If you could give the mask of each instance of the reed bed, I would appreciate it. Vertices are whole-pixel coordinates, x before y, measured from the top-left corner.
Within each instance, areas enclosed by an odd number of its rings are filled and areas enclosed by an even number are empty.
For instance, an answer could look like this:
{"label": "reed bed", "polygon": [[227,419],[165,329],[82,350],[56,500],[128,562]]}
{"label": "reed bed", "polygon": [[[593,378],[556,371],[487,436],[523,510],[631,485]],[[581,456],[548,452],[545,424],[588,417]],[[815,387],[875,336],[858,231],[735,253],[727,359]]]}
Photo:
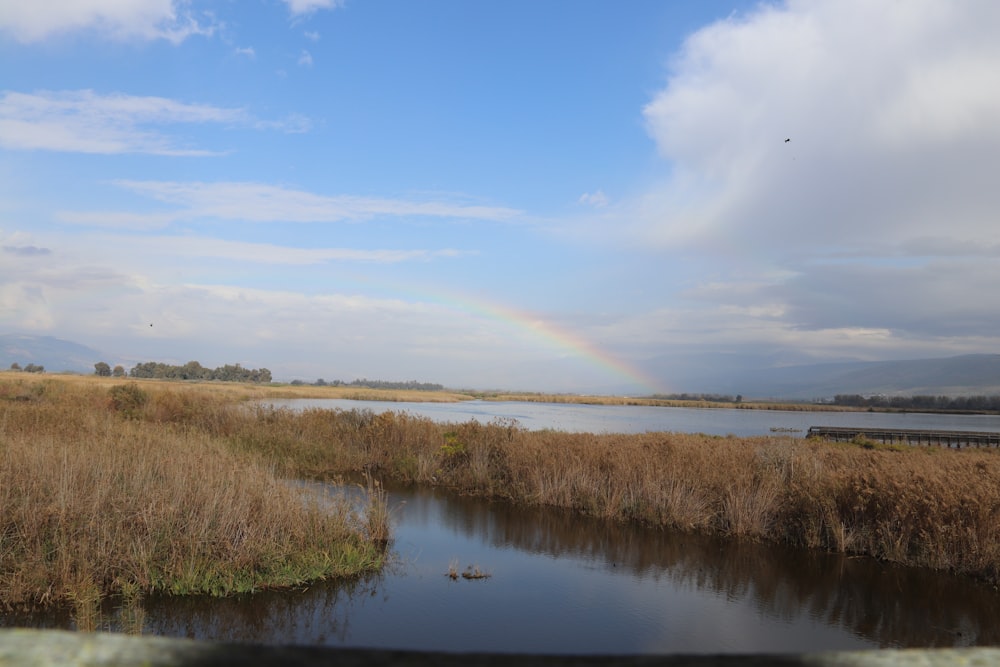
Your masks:
{"label": "reed bed", "polygon": [[323,497],[287,482],[268,459],[256,453],[236,450],[219,435],[236,416],[226,393],[167,389],[148,391],[135,384],[85,383],[51,380],[32,382],[2,380],[0,384],[0,608],[25,609],[72,603],[79,627],[90,627],[92,614],[103,597],[120,596],[128,602],[154,592],[222,595],[298,585],[327,577],[353,576],[382,567],[385,534],[371,540],[363,518],[344,499]]}
{"label": "reed bed", "polygon": [[1000,453],[990,450],[944,450],[935,448],[887,447],[799,439],[780,435],[749,438],[663,433],[598,435],[525,430],[513,422],[440,424],[404,413],[374,414],[370,411],[274,410],[258,407],[228,435],[234,446],[260,452],[300,475],[329,475],[355,471],[404,482],[443,485],[462,493],[487,496],[522,504],[558,506],[591,515],[701,533],[786,543],[971,575],[993,584],[1000,584]]}
{"label": "reed bed", "polygon": [[[461,493],[486,496],[521,504],[557,506],[592,515],[686,531],[784,543],[957,572],[1000,585],[1000,454],[991,450],[942,450],[930,448],[880,448],[798,439],[782,435],[748,438],[662,433],[628,435],[527,431],[514,422],[443,424],[402,412],[377,414],[367,410],[280,409],[241,401],[208,385],[117,382],[84,386],[55,385],[41,393],[78,392],[72,400],[53,400],[51,412],[41,409],[47,400],[31,398],[34,385],[0,385],[0,431],[4,456],[0,477],[5,529],[0,549],[3,590],[31,590],[32,569],[13,579],[7,568],[30,543],[34,562],[56,561],[67,582],[141,580],[148,589],[164,585],[165,577],[145,579],[135,573],[136,551],[113,546],[113,533],[134,525],[155,536],[149,517],[168,507],[166,525],[183,524],[191,531],[184,554],[146,571],[171,573],[172,581],[190,581],[180,563],[194,562],[203,569],[214,560],[272,563],[294,552],[318,553],[289,537],[257,560],[227,551],[247,529],[259,533],[305,530],[310,523],[285,517],[258,526],[249,519],[210,520],[205,507],[246,507],[225,516],[257,517],[261,507],[287,491],[276,478],[332,478],[352,473],[378,479],[445,486]],[[76,532],[59,533],[62,503],[50,489],[19,501],[30,524],[51,525],[63,548],[47,548],[44,537],[14,532],[7,508],[17,498],[15,461],[47,453],[36,465],[18,464],[54,489],[83,487],[80,477],[97,479],[71,522]],[[361,539],[341,524],[314,529],[356,545],[384,543],[385,533],[361,522]],[[79,542],[97,563],[91,567],[65,564],[59,555]],[[300,497],[273,504],[299,510]],[[170,459],[187,463],[177,471],[168,465]],[[239,485],[268,489],[263,495]],[[372,498],[385,497],[374,484]],[[187,494],[202,494],[184,506]],[[87,459],[105,457],[99,466]]]}

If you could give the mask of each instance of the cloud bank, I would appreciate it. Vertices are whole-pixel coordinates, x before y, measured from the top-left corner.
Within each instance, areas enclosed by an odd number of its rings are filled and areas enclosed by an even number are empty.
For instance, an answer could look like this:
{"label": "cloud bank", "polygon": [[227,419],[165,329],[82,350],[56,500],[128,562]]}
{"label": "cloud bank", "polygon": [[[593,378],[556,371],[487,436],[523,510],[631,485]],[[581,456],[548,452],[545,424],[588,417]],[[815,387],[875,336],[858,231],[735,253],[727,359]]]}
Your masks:
{"label": "cloud bank", "polygon": [[293,116],[282,121],[268,121],[257,119],[243,109],[181,102],[169,98],[120,94],[101,94],[91,90],[70,91],[0,92],[0,147],[10,150],[36,150],[101,154],[140,153],[169,156],[210,156],[219,152],[180,145],[177,140],[165,134],[158,128],[167,125],[198,125],[207,124],[299,133],[309,130],[309,120],[301,116]]}
{"label": "cloud bank", "polygon": [[[649,133],[671,170],[668,177],[617,211],[615,236],[669,255],[696,255],[703,261],[701,285],[681,295],[707,313],[768,313],[752,319],[779,342],[810,332],[816,355],[837,348],[835,338],[860,331],[880,334],[857,338],[854,356],[884,352],[889,342],[902,353],[944,351],[989,340],[995,349],[1000,322],[995,286],[1000,274],[999,188],[992,182],[1000,167],[1000,86],[995,85],[1000,66],[1000,5],[979,0],[892,3],[863,0],[792,0],[721,21],[692,34],[669,64],[667,83],[642,109]],[[722,323],[711,336],[726,338]]]}
{"label": "cloud bank", "polygon": [[0,30],[25,43],[35,42],[66,33],[88,30],[119,40],[165,40],[177,44],[194,35],[211,35],[216,28],[209,22],[197,19],[188,7],[188,3],[181,0],[47,0],[43,2],[21,2],[14,0],[4,0],[0,5]]}

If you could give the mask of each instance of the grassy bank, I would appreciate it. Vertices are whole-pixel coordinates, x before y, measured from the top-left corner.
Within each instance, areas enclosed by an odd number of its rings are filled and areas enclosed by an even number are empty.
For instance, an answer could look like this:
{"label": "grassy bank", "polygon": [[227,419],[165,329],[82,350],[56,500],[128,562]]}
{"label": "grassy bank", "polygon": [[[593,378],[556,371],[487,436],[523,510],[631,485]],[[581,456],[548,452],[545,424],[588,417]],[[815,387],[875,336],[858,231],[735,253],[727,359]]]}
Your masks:
{"label": "grassy bank", "polygon": [[[0,608],[29,608],[68,603],[91,608],[104,596],[122,595],[130,600],[152,592],[226,594],[297,585],[325,577],[352,576],[381,567],[385,535],[372,536],[346,502],[311,495],[284,482],[271,462],[247,450],[236,451],[219,435],[233,416],[231,390],[178,392],[105,382],[60,379],[8,381],[0,379]],[[203,421],[195,428],[188,422],[196,413]]]}
{"label": "grassy bank", "polygon": [[0,589],[24,600],[64,596],[81,582],[95,582],[106,589],[133,580],[147,590],[213,590],[221,580],[231,591],[252,586],[245,577],[281,574],[289,561],[302,563],[285,581],[377,566],[378,530],[309,507],[277,479],[367,473],[378,478],[437,485],[523,504],[560,506],[593,515],[688,531],[794,544],[963,573],[1000,585],[1000,453],[989,450],[952,451],[924,448],[869,448],[784,437],[732,438],[678,434],[598,435],[526,430],[511,422],[444,424],[406,414],[375,415],[369,411],[277,410],[242,401],[254,393],[226,385],[115,381],[94,379],[0,381],[0,500],[3,510]]}

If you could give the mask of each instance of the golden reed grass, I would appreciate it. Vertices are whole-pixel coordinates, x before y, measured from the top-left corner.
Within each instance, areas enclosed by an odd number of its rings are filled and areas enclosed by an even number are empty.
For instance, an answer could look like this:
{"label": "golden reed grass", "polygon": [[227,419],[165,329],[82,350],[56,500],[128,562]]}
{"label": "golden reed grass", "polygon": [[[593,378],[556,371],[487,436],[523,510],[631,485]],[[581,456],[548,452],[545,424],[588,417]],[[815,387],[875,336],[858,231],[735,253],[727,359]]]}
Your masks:
{"label": "golden reed grass", "polygon": [[101,598],[114,595],[130,600],[152,592],[225,594],[296,585],[324,577],[351,576],[381,567],[385,544],[367,538],[363,518],[355,515],[346,500],[318,497],[285,481],[261,455],[236,450],[216,434],[226,431],[225,423],[239,417],[226,393],[175,391],[168,385],[96,383],[53,379],[30,381],[4,378],[0,380],[0,608],[28,608],[72,602],[81,628],[93,625],[89,615]]}
{"label": "golden reed grass", "polygon": [[405,413],[374,414],[369,411],[275,410],[260,406],[247,410],[253,417],[228,433],[233,446],[262,453],[296,474],[320,476],[358,471],[401,481],[445,485],[461,493],[489,496],[523,504],[560,506],[593,515],[703,533],[772,541],[851,554],[864,554],[895,562],[968,574],[992,583],[1000,584],[1000,452],[907,447],[878,449],[782,436],[743,438],[663,433],[597,435],[524,430],[512,422],[440,424]]}
{"label": "golden reed grass", "polygon": [[[20,598],[60,595],[76,582],[147,581],[124,564],[154,560],[158,564],[140,571],[158,573],[145,584],[147,591],[170,581],[200,581],[179,563],[191,563],[195,573],[218,561],[245,563],[254,560],[231,544],[260,543],[258,534],[296,532],[310,522],[277,517],[274,524],[259,515],[262,507],[301,509],[280,478],[334,478],[351,472],[370,478],[442,485],[461,493],[488,496],[526,505],[558,506],[593,515],[700,533],[782,542],[968,574],[1000,585],[1000,453],[991,450],[872,449],[778,435],[745,439],[655,432],[634,435],[526,431],[513,422],[442,424],[406,413],[373,414],[370,410],[281,410],[245,400],[261,394],[226,385],[153,382],[135,384],[149,400],[132,406],[122,381],[0,381],[0,433],[3,437],[0,501],[5,511],[0,543],[0,590],[19,591]],[[166,526],[167,535],[184,525],[183,554],[136,555],[134,546],[116,546],[115,533],[139,525],[141,534],[157,537],[153,526]],[[74,492],[74,532],[61,532],[59,489],[92,489]],[[10,491],[24,478],[46,487],[24,501]],[[78,543],[91,567],[65,562],[60,555]],[[11,575],[9,564],[20,562],[12,550],[30,550],[33,565]],[[385,539],[380,528],[369,526],[361,518],[362,543]],[[273,562],[297,552],[317,554],[313,547],[293,542]],[[51,592],[45,588],[50,566],[63,573]],[[349,528],[324,526],[317,533],[350,537]],[[13,470],[15,462],[31,456],[45,457],[37,464],[17,463],[32,474]],[[15,499],[23,506],[21,523],[7,509]],[[163,540],[121,540],[121,544],[163,545]],[[205,508],[226,507],[226,513],[209,514]],[[52,548],[44,540],[57,538],[60,548]],[[42,536],[33,526],[51,526]]]}

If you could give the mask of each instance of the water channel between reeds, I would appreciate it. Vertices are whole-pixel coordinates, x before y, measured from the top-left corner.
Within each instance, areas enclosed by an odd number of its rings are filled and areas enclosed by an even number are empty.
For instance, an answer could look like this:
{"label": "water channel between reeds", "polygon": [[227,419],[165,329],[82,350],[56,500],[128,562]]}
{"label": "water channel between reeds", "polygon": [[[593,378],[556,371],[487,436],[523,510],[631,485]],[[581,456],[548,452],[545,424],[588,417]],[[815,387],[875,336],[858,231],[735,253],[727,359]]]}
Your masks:
{"label": "water channel between reeds", "polygon": [[[380,575],[350,582],[322,582],[304,589],[227,598],[157,597],[144,600],[144,633],[230,641],[441,651],[572,654],[769,653],[912,647],[951,647],[1000,644],[1000,591],[966,578],[847,556],[696,536],[584,517],[556,509],[519,507],[478,498],[461,497],[433,487],[388,486],[393,528],[392,562]],[[727,415],[743,419],[751,410],[685,410],[685,418],[702,420],[697,427],[679,425],[677,413],[670,416],[672,426],[638,425],[626,430],[610,423],[604,413],[631,408],[523,404],[485,404],[460,406],[481,412],[477,417],[436,414],[438,421],[516,419],[527,428],[606,431],[669,430],[754,435],[842,419],[841,413],[758,412],[753,427],[725,422]],[[897,415],[911,428],[1000,430],[982,419],[940,421],[941,416]],[[73,628],[71,616],[60,614],[0,619],[0,625]],[[363,494],[360,486],[304,482],[307,487],[336,493]],[[413,407],[441,407],[430,404],[378,404],[376,408],[427,415]],[[104,610],[104,628],[120,629],[119,614],[110,600]],[[298,401],[295,407],[372,407],[366,404]],[[570,422],[566,414],[582,409],[607,426],[595,429],[593,420]],[[542,424],[534,409],[563,419]],[[466,570],[489,575],[475,580],[460,576]],[[641,408],[668,413],[677,408]],[[850,419],[878,413],[848,413]],[[929,425],[910,417],[932,418]],[[494,405],[510,411],[495,415]]]}
{"label": "water channel between reeds", "polygon": [[[759,544],[730,542],[580,517],[565,511],[516,507],[427,488],[389,487],[394,527],[393,562],[381,575],[360,581],[319,583],[306,589],[221,599],[161,597],[145,600],[144,631],[148,634],[248,642],[445,651],[580,654],[753,653],[839,650],[897,647],[949,647],[1000,644],[1000,593],[964,578],[882,564],[875,561]],[[72,628],[70,616],[51,616],[8,620],[6,624]],[[450,568],[462,572],[471,567],[490,576],[479,580],[448,576]],[[110,603],[105,610],[106,628],[116,629],[116,613]],[[336,487],[360,494],[358,486]]]}

